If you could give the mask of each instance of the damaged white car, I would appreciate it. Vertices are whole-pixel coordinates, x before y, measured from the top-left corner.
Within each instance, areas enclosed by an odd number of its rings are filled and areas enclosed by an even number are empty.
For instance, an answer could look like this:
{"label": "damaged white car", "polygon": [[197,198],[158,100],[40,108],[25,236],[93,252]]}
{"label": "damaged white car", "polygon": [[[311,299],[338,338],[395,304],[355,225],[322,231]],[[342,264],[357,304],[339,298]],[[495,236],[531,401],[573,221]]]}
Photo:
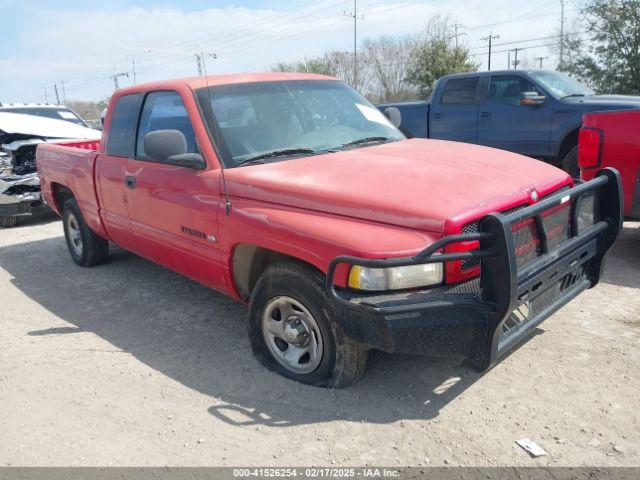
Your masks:
{"label": "damaged white car", "polygon": [[19,217],[31,215],[47,208],[41,196],[39,179],[36,171],[35,154],[37,145],[44,142],[52,142],[69,145],[87,144],[87,148],[96,148],[102,132],[66,121],[23,114],[0,112],[0,226],[5,228],[15,226]]}

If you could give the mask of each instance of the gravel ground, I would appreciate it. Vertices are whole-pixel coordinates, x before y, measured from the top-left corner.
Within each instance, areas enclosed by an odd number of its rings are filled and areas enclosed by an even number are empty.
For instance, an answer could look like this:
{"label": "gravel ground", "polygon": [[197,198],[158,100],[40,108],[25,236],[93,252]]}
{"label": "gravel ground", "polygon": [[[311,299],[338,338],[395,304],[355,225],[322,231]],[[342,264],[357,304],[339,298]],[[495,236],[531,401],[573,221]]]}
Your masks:
{"label": "gravel ground", "polygon": [[[68,256],[59,220],[46,216],[0,232],[0,325],[0,465],[40,466],[173,465],[213,466],[260,465],[294,466],[433,465],[640,465],[640,412],[638,408],[640,345],[640,223],[628,223],[608,262],[602,283],[543,323],[532,338],[491,371],[481,376],[455,363],[414,356],[373,353],[366,376],[353,388],[334,391],[308,387],[286,380],[262,368],[252,356],[245,333],[245,308],[214,292],[125,251],[113,249],[112,262],[90,270],[75,266]],[[532,458],[514,443],[526,436],[546,449],[548,456]]]}

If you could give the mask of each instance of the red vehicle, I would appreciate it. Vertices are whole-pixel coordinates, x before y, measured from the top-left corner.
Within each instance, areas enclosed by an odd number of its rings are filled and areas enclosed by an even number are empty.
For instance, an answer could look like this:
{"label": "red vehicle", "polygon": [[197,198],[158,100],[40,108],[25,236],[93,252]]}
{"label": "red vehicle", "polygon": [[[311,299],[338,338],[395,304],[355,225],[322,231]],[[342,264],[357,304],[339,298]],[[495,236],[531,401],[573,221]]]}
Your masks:
{"label": "red vehicle", "polygon": [[321,386],[342,386],[353,382],[363,373],[369,349],[462,358],[480,370],[491,366],[553,312],[598,281],[603,259],[622,226],[618,172],[605,169],[592,181],[574,187],[568,174],[550,165],[504,151],[467,144],[421,139],[407,140],[373,105],[345,84],[329,77],[303,74],[252,74],[203,77],[134,86],[114,93],[108,110],[102,140],[98,151],[43,144],[37,149],[37,162],[45,199],[61,216],[71,257],[80,266],[94,266],[107,260],[109,241],[227,294],[249,306],[248,331],[253,352],[269,368],[298,381]]}
{"label": "red vehicle", "polygon": [[624,201],[624,215],[629,218],[640,219],[640,144],[638,137],[640,130],[640,110],[621,110],[585,114],[583,118],[583,126],[579,135],[578,160],[581,171],[581,178],[585,180],[592,180],[603,167],[613,167],[619,171],[621,176]]}

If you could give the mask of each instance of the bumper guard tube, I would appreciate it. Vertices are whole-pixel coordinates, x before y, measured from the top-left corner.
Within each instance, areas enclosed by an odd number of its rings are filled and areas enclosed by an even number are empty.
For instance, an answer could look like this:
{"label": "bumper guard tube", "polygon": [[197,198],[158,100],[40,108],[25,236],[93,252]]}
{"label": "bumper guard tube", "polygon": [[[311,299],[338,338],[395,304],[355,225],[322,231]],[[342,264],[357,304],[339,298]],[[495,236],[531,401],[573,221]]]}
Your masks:
{"label": "bumper guard tube", "polygon": [[[389,352],[410,353],[463,359],[474,368],[481,371],[492,367],[509,351],[525,338],[543,321],[583,291],[597,284],[601,274],[604,257],[613,244],[622,227],[622,194],[620,176],[615,169],[607,168],[600,171],[593,180],[549,196],[534,204],[509,215],[492,213],[479,220],[479,232],[446,236],[413,256],[381,259],[368,259],[351,256],[338,256],[331,261],[327,275],[327,288],[344,335],[360,343]],[[397,292],[365,293],[335,286],[336,269],[341,264],[380,268],[464,260],[475,259],[480,261],[480,277],[469,281],[426,289]],[[513,227],[532,219],[538,234],[539,256],[518,267]],[[567,240],[560,243],[548,241],[544,213],[571,201]],[[583,198],[594,194],[595,219],[592,225],[579,229],[578,213]],[[479,241],[479,248],[468,252],[440,253],[445,246],[462,241]]]}

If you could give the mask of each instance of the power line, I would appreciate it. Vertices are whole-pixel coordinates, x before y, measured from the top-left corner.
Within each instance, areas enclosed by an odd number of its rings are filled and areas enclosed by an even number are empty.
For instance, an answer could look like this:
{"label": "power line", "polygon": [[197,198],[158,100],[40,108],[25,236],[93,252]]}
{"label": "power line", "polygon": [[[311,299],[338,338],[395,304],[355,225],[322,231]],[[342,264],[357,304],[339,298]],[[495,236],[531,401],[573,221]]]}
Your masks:
{"label": "power line", "polygon": [[534,9],[506,20],[482,25],[470,26],[467,27],[468,29],[477,30],[489,27],[492,27],[526,19],[534,18],[542,16],[551,9],[556,8],[556,0],[548,0],[548,1],[539,6]]}
{"label": "power line", "polygon": [[[518,44],[550,39],[559,37],[561,35],[548,35],[550,36],[539,37],[527,39],[523,39],[512,41],[493,44],[493,47],[497,47],[502,46]],[[484,49],[488,46],[485,45],[469,48],[469,50],[475,50]]]}

